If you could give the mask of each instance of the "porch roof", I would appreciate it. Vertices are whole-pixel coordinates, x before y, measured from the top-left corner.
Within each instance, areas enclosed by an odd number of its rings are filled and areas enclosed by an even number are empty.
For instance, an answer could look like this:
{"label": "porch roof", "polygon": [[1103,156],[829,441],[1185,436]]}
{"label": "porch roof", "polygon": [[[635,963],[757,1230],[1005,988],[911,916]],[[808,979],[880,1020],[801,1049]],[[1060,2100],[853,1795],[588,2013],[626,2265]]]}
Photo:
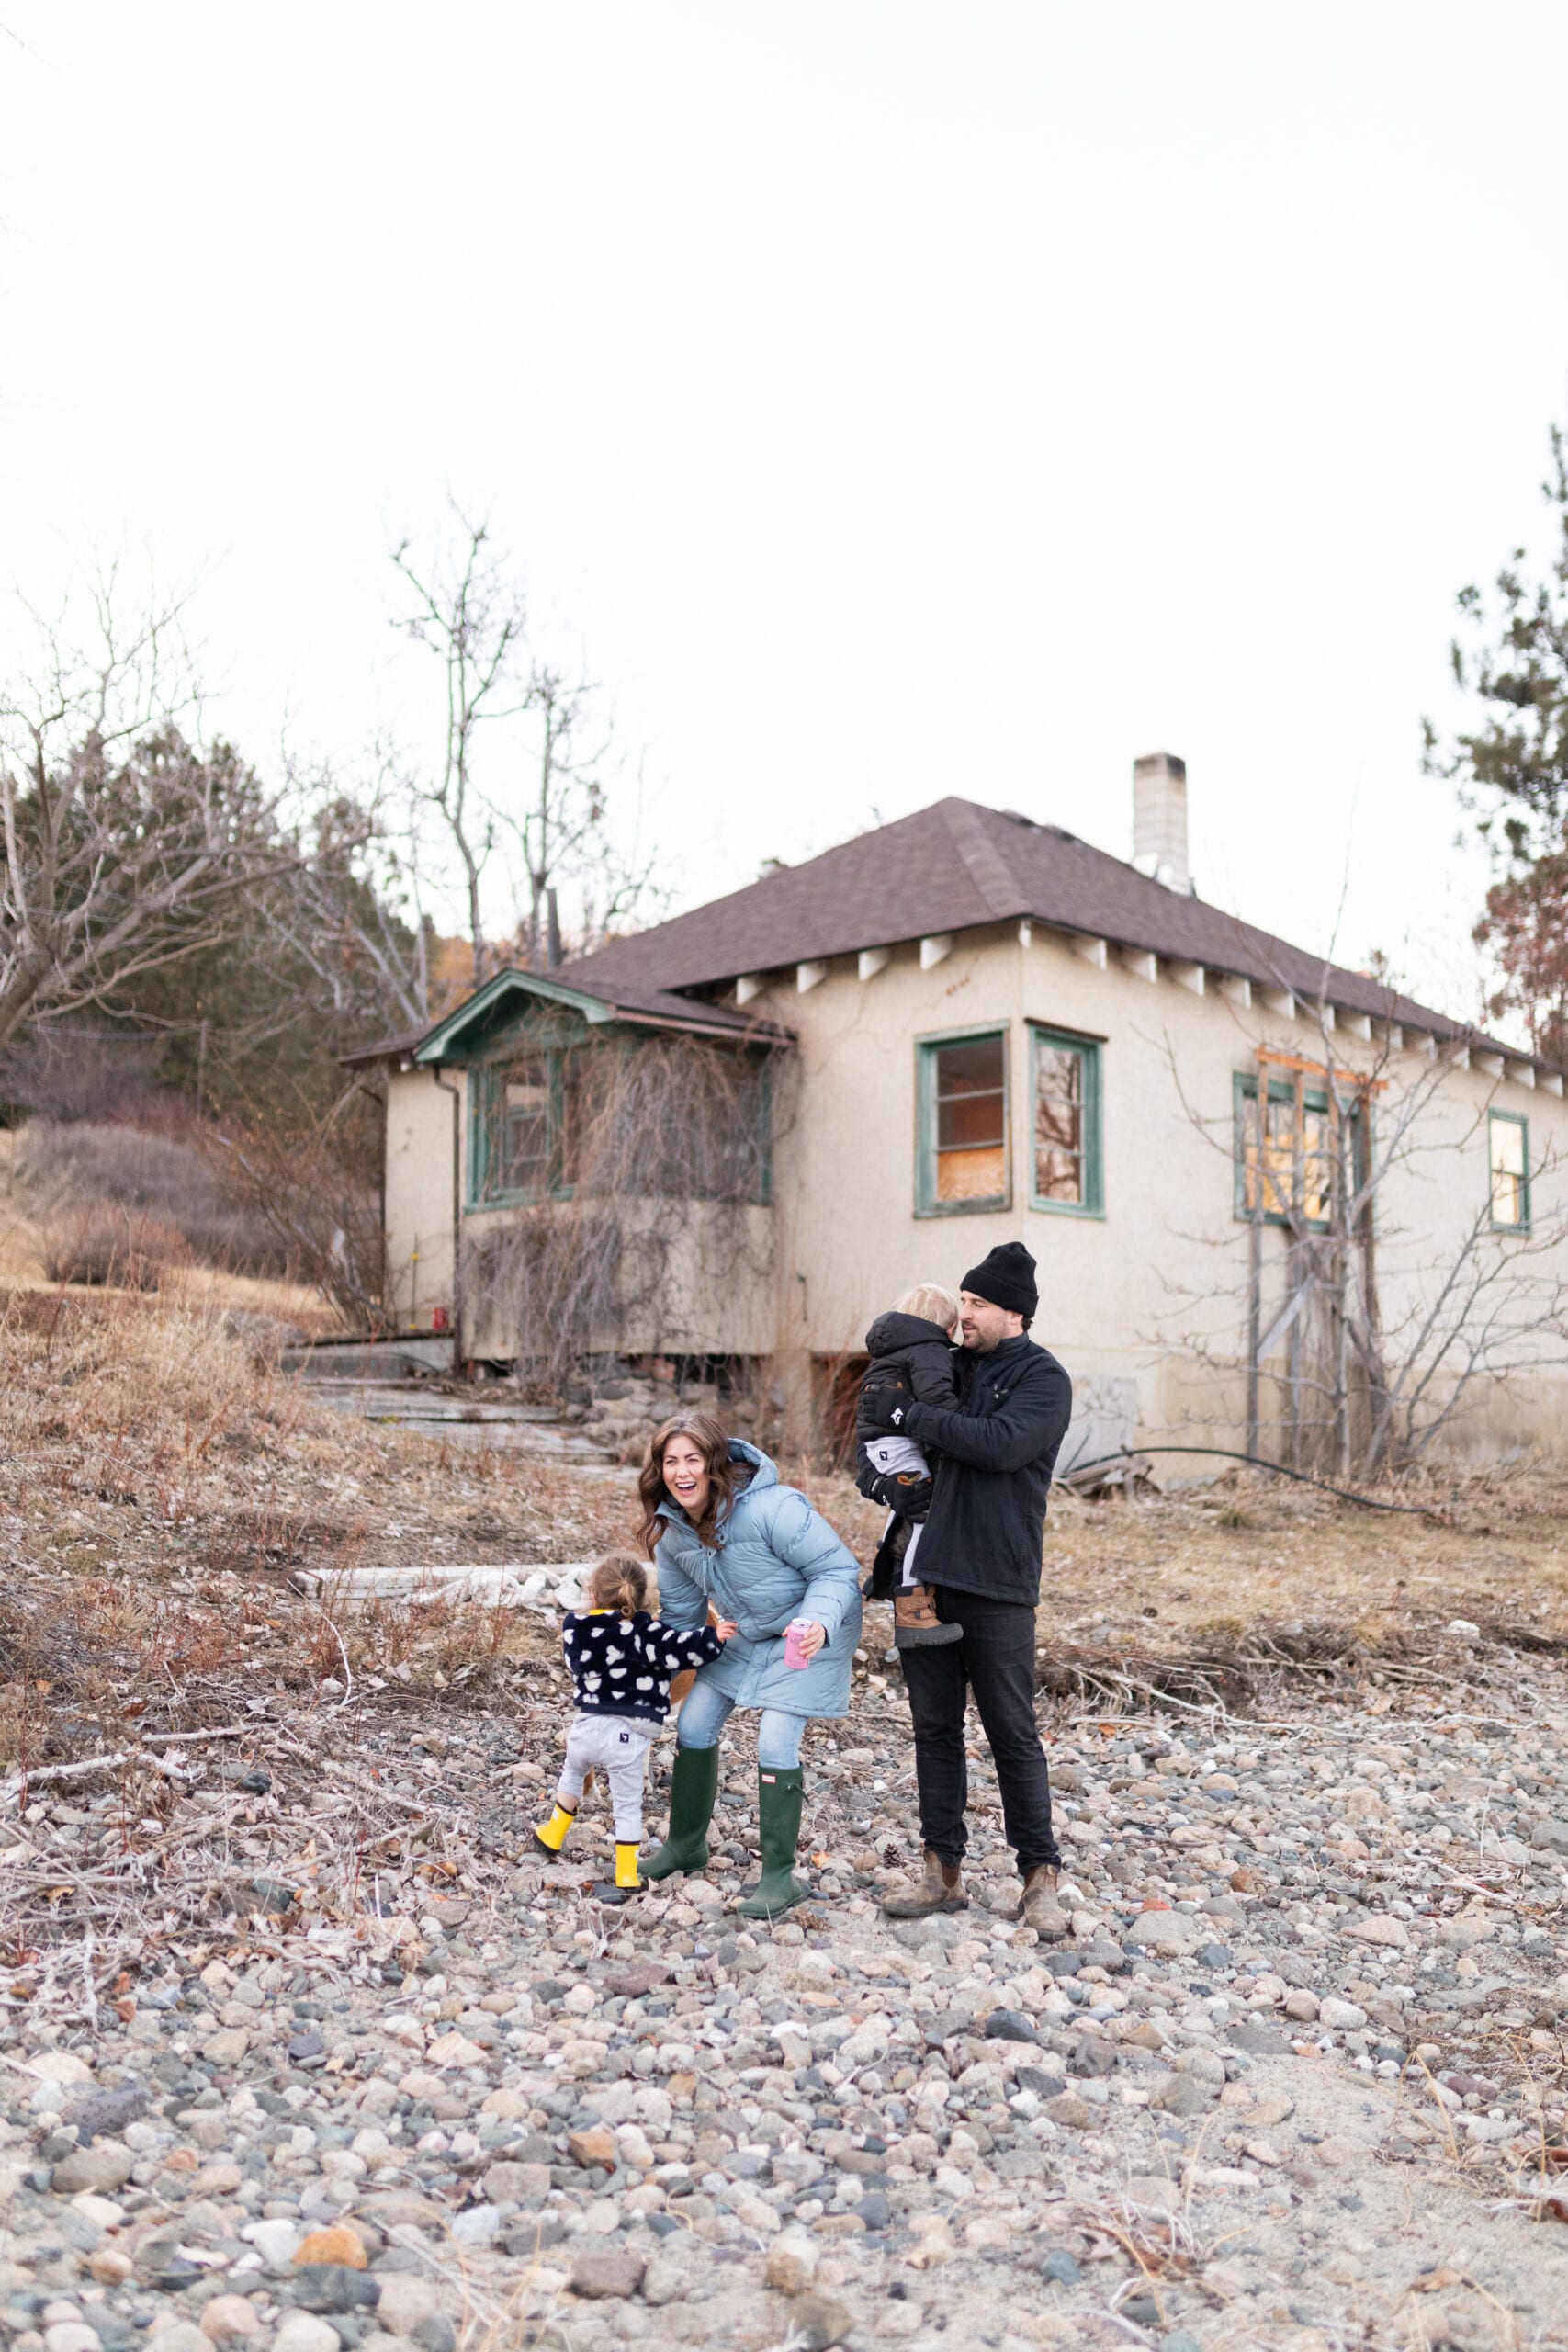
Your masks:
{"label": "porch roof", "polygon": [[509,967],[497,973],[454,1011],[426,1031],[388,1040],[341,1057],[349,1066],[389,1059],[430,1066],[460,1057],[461,1049],[487,1030],[513,1000],[544,1001],[580,1013],[592,1027],[615,1022],[649,1029],[672,1030],[733,1044],[779,1047],[794,1042],[787,1029],[728,1008],[629,982],[589,989],[553,974]]}

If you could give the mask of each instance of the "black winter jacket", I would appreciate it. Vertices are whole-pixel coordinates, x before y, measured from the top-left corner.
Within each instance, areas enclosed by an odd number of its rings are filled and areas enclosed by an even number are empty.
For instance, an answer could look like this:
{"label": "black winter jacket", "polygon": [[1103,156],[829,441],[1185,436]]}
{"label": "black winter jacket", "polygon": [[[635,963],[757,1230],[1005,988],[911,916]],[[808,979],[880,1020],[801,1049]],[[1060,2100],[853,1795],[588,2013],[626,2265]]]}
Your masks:
{"label": "black winter jacket", "polygon": [[919,1548],[919,1574],[928,1582],[1031,1606],[1038,1605],[1046,1503],[1056,1458],[1070,1420],[1071,1379],[1055,1357],[1022,1334],[987,1354],[965,1354],[956,1408],[919,1401],[900,1410],[899,1430],[938,1453],[933,1497]]}
{"label": "black winter jacket", "polygon": [[954,1348],[944,1328],[929,1319],[890,1310],[876,1318],[866,1332],[865,1344],[872,1362],[862,1380],[857,1407],[857,1436],[885,1433],[889,1425],[890,1408],[916,1401],[951,1405],[957,1396],[957,1363]]}

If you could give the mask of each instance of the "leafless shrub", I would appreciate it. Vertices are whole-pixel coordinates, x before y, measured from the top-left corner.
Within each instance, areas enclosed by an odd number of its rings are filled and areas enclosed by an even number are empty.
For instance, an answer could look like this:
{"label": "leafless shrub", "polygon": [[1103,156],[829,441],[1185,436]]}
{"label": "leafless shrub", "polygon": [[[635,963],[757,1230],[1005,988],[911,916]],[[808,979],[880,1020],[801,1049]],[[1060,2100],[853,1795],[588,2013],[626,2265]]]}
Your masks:
{"label": "leafless shrub", "polygon": [[248,1274],[281,1276],[289,1271],[289,1255],[276,1234],[243,1202],[228,1197],[210,1159],[194,1136],[183,1137],[119,1124],[65,1125],[37,1119],[28,1124],[21,1136],[16,1172],[45,1232],[45,1270],[51,1280],[155,1288],[161,1270],[191,1261]]}
{"label": "leafless shrub", "polygon": [[464,1293],[491,1300],[531,1376],[558,1386],[584,1354],[613,1350],[635,1331],[649,1349],[666,1349],[693,1290],[718,1297],[766,1277],[771,1242],[750,1212],[768,1200],[772,1144],[777,1130],[777,1074],[771,1060],[696,1039],[659,1037],[587,1048],[573,1057],[559,1193],[478,1232],[466,1246]]}
{"label": "leafless shrub", "polygon": [[230,1116],[211,1148],[225,1190],[290,1279],[316,1288],[356,1328],[378,1329],[385,1321],[385,1252],[378,1203],[364,1171],[367,1154],[363,1127],[371,1100],[356,1085],[345,1091],[323,1116],[301,1102],[291,1117],[283,1110]]}
{"label": "leafless shrub", "polygon": [[187,1262],[189,1254],[179,1233],[166,1224],[105,1204],[92,1204],[54,1219],[45,1232],[41,1266],[51,1283],[147,1290],[156,1290],[172,1265]]}

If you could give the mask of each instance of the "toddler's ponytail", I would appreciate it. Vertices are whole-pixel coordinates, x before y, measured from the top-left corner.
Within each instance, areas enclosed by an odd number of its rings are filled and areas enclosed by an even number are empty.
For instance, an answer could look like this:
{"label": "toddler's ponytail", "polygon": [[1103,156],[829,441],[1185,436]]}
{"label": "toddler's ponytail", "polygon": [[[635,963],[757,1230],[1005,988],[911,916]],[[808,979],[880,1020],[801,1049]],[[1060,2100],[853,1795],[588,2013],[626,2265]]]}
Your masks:
{"label": "toddler's ponytail", "polygon": [[649,1575],[643,1564],[626,1554],[609,1554],[594,1568],[589,1584],[592,1604],[628,1617],[646,1607]]}

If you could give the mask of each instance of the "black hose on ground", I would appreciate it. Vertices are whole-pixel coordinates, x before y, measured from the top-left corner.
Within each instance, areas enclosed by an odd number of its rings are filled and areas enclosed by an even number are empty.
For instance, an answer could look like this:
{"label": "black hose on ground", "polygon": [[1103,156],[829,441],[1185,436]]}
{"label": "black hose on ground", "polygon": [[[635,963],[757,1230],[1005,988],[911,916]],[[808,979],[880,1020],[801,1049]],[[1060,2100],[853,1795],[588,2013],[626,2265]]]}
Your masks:
{"label": "black hose on ground", "polygon": [[1125,1448],[1084,1464],[1074,1464],[1063,1483],[1066,1483],[1083,1472],[1122,1461],[1130,1461],[1150,1453],[1213,1456],[1240,1462],[1326,1491],[1359,1507],[1403,1515],[1440,1516],[1437,1507],[1403,1505],[1373,1498],[1338,1487],[1330,1482],[1269,1460],[1233,1450],[1203,1446],[1153,1445],[1129,1449]]}

